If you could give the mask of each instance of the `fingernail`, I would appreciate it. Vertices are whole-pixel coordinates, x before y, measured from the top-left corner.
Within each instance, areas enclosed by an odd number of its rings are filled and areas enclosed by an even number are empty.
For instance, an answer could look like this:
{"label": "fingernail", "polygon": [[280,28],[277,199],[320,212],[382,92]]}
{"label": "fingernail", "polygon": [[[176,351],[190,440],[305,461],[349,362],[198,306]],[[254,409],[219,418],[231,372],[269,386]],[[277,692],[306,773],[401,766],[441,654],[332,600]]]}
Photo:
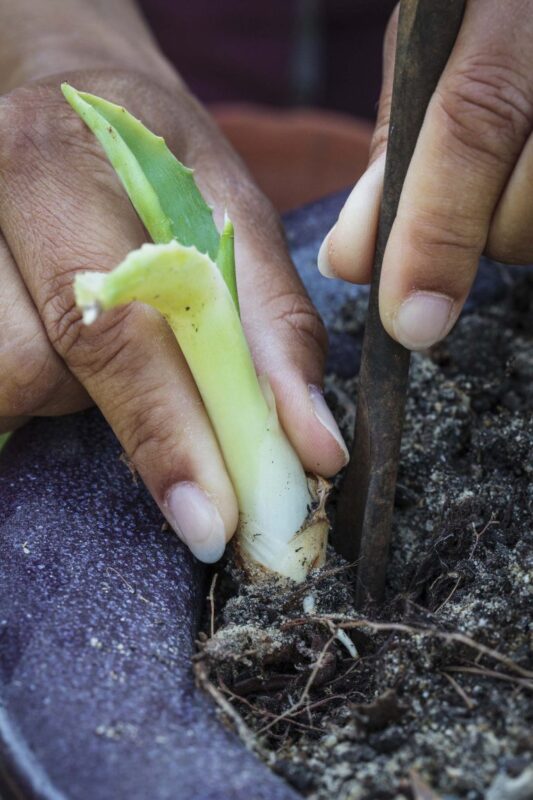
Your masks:
{"label": "fingernail", "polygon": [[331,268],[329,261],[329,242],[335,226],[334,226],[325,237],[321,245],[318,253],[317,262],[318,270],[324,277],[331,278],[337,277]]}
{"label": "fingernail", "polygon": [[220,559],[225,549],[225,533],[223,521],[217,509],[204,491],[193,482],[182,482],[172,487],[168,492],[165,499],[165,507],[169,521],[178,536],[198,559],[205,563],[213,563]]}
{"label": "fingernail", "polygon": [[333,438],[343,453],[345,465],[349,460],[349,453],[345,442],[335,419],[321,391],[317,386],[309,385],[308,389],[314,412],[317,419]]}
{"label": "fingernail", "polygon": [[395,335],[399,342],[409,349],[414,350],[425,349],[443,338],[451,328],[454,320],[453,315],[453,300],[445,295],[427,292],[416,292],[408,297],[401,305],[393,321],[393,327]]}

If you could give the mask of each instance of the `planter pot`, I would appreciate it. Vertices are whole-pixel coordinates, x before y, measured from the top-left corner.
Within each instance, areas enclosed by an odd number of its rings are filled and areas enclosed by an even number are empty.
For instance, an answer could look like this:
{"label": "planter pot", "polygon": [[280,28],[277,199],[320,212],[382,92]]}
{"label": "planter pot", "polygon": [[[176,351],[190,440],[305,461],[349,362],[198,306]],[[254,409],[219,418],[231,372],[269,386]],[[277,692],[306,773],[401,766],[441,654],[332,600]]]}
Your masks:
{"label": "planter pot", "polygon": [[[204,572],[174,535],[162,529],[162,517],[141,484],[136,484],[121,457],[120,447],[97,410],[66,417],[34,421],[14,435],[0,457],[0,797],[91,800],[177,800],[289,800],[297,795],[255,758],[220,722],[211,701],[195,687],[190,667],[196,628],[205,593]],[[359,291],[356,287],[320,278],[314,265],[319,242],[336,217],[344,196],[339,195],[291,214],[286,220],[289,242],[302,277],[326,321],[331,324],[342,305]],[[357,368],[357,345],[350,336],[332,335],[330,369],[345,375]],[[470,303],[493,298],[506,289],[503,270],[483,268]]]}

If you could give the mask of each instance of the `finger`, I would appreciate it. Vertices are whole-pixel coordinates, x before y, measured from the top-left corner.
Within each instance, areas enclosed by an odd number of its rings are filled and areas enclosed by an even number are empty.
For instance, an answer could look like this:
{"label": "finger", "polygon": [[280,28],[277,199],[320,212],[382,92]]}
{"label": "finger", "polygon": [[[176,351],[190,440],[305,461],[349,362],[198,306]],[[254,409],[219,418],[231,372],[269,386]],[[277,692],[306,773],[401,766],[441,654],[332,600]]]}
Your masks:
{"label": "finger", "polygon": [[278,217],[271,205],[257,189],[234,154],[222,140],[206,152],[199,136],[187,162],[196,167],[202,190],[213,205],[220,221],[226,208],[235,225],[237,276],[243,323],[258,372],[267,376],[274,392],[279,417],[306,470],[330,477],[348,462],[348,452],[338,426],[322,395],[322,387],[327,344],[325,330],[291,262]]}
{"label": "finger", "polygon": [[[520,3],[509,1],[505,15],[498,0],[467,3],[464,21],[452,54],[429,106],[403,188],[398,210],[384,256],[380,288],[380,310],[383,323],[389,334],[410,349],[424,348],[443,338],[454,324],[474,278],[479,258],[485,246],[491,218],[499,197],[531,129],[533,105],[529,48],[507,45],[516,38],[516,20]],[[533,30],[533,20],[525,17],[520,33],[528,42]]]}
{"label": "finger", "polygon": [[388,24],[384,42],[383,67],[383,77],[377,119],[370,150],[369,166],[356,184],[339,215],[338,220],[324,240],[319,251],[318,260],[319,271],[326,277],[336,277],[355,283],[369,283],[374,256],[383,186],[394,69],[394,62],[398,21],[398,6]]}
{"label": "finger", "polygon": [[77,330],[74,345],[68,333],[59,340],[59,347],[66,348],[65,356],[88,389],[114,430],[125,450],[176,533],[200,560],[210,563],[220,559],[226,543],[236,529],[238,518],[236,498],[213,432],[190,372],[170,330],[156,311],[135,304],[105,315],[88,329]]}
{"label": "finger", "polygon": [[507,263],[528,264],[533,262],[533,135],[530,135],[497,206],[491,222],[489,234],[485,251],[493,259]]}
{"label": "finger", "polygon": [[322,394],[322,388],[327,342],[324,327],[296,273],[288,255],[285,244],[272,210],[265,208],[255,219],[261,220],[262,234],[258,235],[258,224],[250,228],[250,216],[247,225],[237,210],[237,237],[240,242],[237,253],[237,263],[243,268],[239,273],[239,289],[242,293],[242,311],[243,321],[258,372],[267,375],[275,396],[279,418],[307,471],[330,477],[348,462],[348,452],[337,424]]}
{"label": "finger", "polygon": [[53,415],[77,411],[88,406],[91,402],[86,392],[68,370],[51,345],[36,309],[30,297],[5,241],[0,234],[0,284],[2,288],[0,295],[0,377],[0,417],[8,417],[43,415]]}
{"label": "finger", "polygon": [[[210,562],[219,558],[237,523],[237,507],[234,493],[209,422],[181,353],[163,319],[152,310],[134,305],[106,314],[91,328],[83,327],[73,299],[72,282],[77,269],[110,269],[144,241],[144,232],[110,168],[96,152],[89,133],[78,118],[64,112],[59,93],[56,107],[47,96],[45,106],[35,105],[24,110],[25,119],[17,121],[31,141],[25,149],[25,158],[5,158],[8,143],[4,138],[0,182],[0,213],[2,227],[11,250],[56,351],[74,373],[103,412],[147,486],[176,532],[200,559]],[[27,219],[38,220],[38,224],[27,226]]]}

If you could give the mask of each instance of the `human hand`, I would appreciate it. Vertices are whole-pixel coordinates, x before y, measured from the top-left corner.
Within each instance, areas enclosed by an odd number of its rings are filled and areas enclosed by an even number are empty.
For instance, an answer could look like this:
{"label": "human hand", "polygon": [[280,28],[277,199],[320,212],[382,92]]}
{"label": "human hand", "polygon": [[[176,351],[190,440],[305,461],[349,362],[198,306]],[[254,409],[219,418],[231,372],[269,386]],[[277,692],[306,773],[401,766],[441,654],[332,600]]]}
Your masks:
{"label": "human hand", "polygon": [[[465,15],[454,49],[431,101],[404,184],[398,210],[383,259],[379,300],[382,323],[390,335],[411,350],[426,348],[441,339],[453,328],[473,281],[481,253],[507,263],[529,263],[533,262],[533,58],[530,43],[533,32],[533,0],[467,0]],[[378,224],[388,132],[397,24],[397,9],[389,23],[384,50],[384,79],[369,166],[347,200],[337,222],[324,241],[319,256],[319,268],[323,274],[362,284],[370,280]]]}
{"label": "human hand", "polygon": [[75,273],[87,269],[110,270],[145,239],[144,230],[97,142],[64,100],[59,89],[62,80],[126,106],[151,129],[164,136],[171,150],[187,165],[195,168],[200,189],[214,208],[219,227],[226,207],[235,225],[238,286],[243,322],[259,374],[267,374],[277,401],[279,418],[307,470],[328,476],[334,473],[348,460],[345,445],[320,391],[324,367],[325,339],[324,329],[292,266],[276,214],[204,110],[178,80],[160,80],[128,70],[105,67],[58,75],[23,85],[0,99],[0,273],[3,290],[0,296],[0,433],[27,417],[71,413],[95,403],[107,418],[128,456],[176,532],[199,558],[210,563],[220,557],[238,522],[237,502],[216,440],[187,366],[165,321],[150,308],[136,304],[106,314],[89,328],[83,327],[71,290]]}

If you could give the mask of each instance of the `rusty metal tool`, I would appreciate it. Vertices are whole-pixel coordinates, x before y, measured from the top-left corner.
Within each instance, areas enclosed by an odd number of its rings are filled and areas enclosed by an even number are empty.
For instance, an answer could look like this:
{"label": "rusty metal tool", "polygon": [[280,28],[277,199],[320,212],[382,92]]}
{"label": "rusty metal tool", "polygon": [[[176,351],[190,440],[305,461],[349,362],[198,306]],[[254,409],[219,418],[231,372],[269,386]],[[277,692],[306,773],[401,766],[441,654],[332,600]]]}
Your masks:
{"label": "rusty metal tool", "polygon": [[369,600],[379,602],[383,597],[391,531],[392,515],[404,413],[410,353],[385,333],[379,316],[378,295],[383,255],[396,214],[403,184],[429,102],[454,45],[464,12],[465,0],[401,0],[384,188],[361,361],[354,441],[351,458],[339,499],[334,542],[341,553],[351,562],[357,562],[356,604],[360,607]]}

